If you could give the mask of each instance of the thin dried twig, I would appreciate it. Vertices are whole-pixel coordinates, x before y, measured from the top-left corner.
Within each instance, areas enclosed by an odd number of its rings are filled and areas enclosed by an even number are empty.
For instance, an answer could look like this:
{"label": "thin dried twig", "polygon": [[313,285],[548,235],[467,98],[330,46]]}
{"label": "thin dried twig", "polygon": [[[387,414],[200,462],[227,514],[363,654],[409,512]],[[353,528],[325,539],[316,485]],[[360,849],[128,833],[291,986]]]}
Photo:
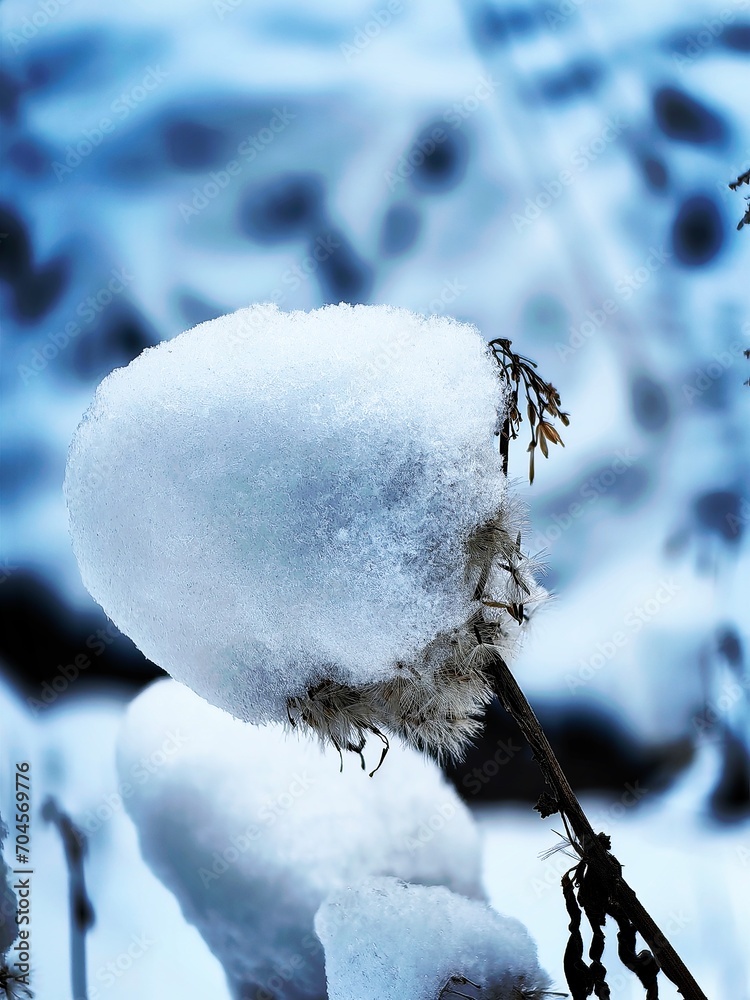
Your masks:
{"label": "thin dried twig", "polygon": [[[729,188],[735,192],[742,184],[750,184],[750,170],[746,170],[743,174],[739,175],[735,181],[729,183]],[[746,200],[748,204],[744,215],[737,225],[737,229],[740,230],[744,225],[749,224],[750,226],[750,197],[747,197]]]}
{"label": "thin dried twig", "polygon": [[530,442],[527,450],[530,454],[529,479],[533,484],[535,449],[539,447],[544,457],[548,457],[548,443],[564,445],[559,434],[551,419],[559,418],[564,427],[569,425],[569,414],[562,411],[559,393],[551,383],[544,382],[536,372],[537,364],[527,358],[512,351],[510,340],[499,338],[490,342],[489,346],[500,367],[502,376],[511,389],[506,419],[499,433],[503,470],[507,475],[508,465],[509,443],[517,438],[523,418],[519,396],[522,386],[526,399],[526,412],[530,427]]}
{"label": "thin dried twig", "polygon": [[[595,886],[598,899],[606,901],[606,910],[614,916],[618,915],[630,922],[646,943],[660,970],[675,984],[685,1000],[707,1000],[704,994],[678,955],[622,876],[622,867],[610,850],[609,838],[594,831],[570,785],[532,708],[504,660],[497,655],[494,674],[495,689],[501,702],[520,727],[544,776],[558,810],[570,825],[575,838],[575,844],[586,865],[587,889],[590,897]],[[568,979],[575,998],[591,995],[595,978],[591,974],[591,990],[585,994],[575,992],[583,988],[579,966],[578,943],[576,938],[570,960],[576,986]],[[549,813],[550,805],[549,792],[542,807]],[[591,909],[587,897],[580,904],[583,910]],[[569,893],[563,879],[566,901],[570,913]],[[647,994],[649,1000],[655,993]]]}
{"label": "thin dried twig", "polygon": [[[531,706],[499,651],[495,652],[490,669],[496,695],[524,734],[548,786],[535,807],[545,817],[560,812],[567,833],[560,846],[573,848],[579,861],[562,879],[563,894],[570,919],[570,936],[564,958],[565,972],[574,1000],[586,1000],[593,992],[599,1000],[608,1000],[610,993],[601,959],[604,947],[604,924],[608,914],[618,922],[621,960],[636,974],[646,991],[646,1000],[657,1000],[657,973],[659,969],[675,984],[685,1000],[707,1000],[698,984],[622,875],[622,866],[610,851],[611,841],[604,833],[596,834],[576,797]],[[546,458],[548,442],[563,444],[547,415],[568,426],[570,416],[561,410],[560,396],[554,386],[543,381],[536,371],[536,364],[512,351],[510,340],[495,339],[489,345],[511,390],[507,415],[499,432],[503,471],[507,474],[510,441],[518,437],[522,416],[519,395],[523,387],[531,431],[529,480],[534,481],[534,454],[537,444]],[[585,961],[581,925],[581,913],[585,913],[592,929],[590,964]],[[635,954],[635,933],[639,933],[650,949]],[[750,181],[750,172],[737,182]],[[519,538],[518,559],[522,558]]]}

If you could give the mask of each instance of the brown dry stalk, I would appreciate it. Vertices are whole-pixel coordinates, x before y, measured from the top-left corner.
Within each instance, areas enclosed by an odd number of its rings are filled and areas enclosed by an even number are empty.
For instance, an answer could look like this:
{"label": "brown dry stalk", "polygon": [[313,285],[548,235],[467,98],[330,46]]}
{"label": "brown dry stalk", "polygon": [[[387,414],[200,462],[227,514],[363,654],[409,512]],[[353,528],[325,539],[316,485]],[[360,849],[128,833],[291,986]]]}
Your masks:
{"label": "brown dry stalk", "polygon": [[[577,870],[586,870],[587,896],[596,896],[596,925],[608,913],[617,921],[623,941],[630,933],[638,932],[649,948],[660,969],[674,984],[685,1000],[708,1000],[677,953],[622,876],[622,866],[611,852],[609,838],[595,833],[563,771],[544,731],[531,706],[504,659],[498,653],[489,669],[498,698],[516,722],[530,746],[551,793],[545,794],[536,807],[543,817],[559,811],[574,836],[573,845],[582,860]],[[517,437],[522,418],[518,397],[522,382],[526,394],[532,435],[529,449],[531,453],[530,480],[533,476],[533,457],[545,411],[568,425],[568,415],[560,410],[560,396],[551,384],[543,382],[535,371],[535,363],[514,353],[509,340],[494,340],[489,344],[510,390],[508,415],[500,432],[500,450],[506,475],[509,441]],[[593,979],[569,981],[575,999],[590,995],[602,973],[597,965],[600,954],[597,947],[593,972],[586,967]],[[568,874],[563,877],[563,887],[570,916],[573,950],[578,954],[579,923],[571,912],[572,883]],[[655,984],[638,964],[639,955],[627,964],[647,987],[647,1000],[655,995]],[[591,920],[592,908],[584,901],[580,887],[578,901]],[[597,996],[607,996],[609,991],[600,982]],[[562,444],[556,432],[546,439]],[[643,954],[642,965],[648,966],[650,956]]]}
{"label": "brown dry stalk", "polygon": [[656,923],[637,898],[636,894],[622,876],[622,866],[595,833],[568,781],[530,704],[504,660],[498,657],[493,675],[496,692],[501,702],[517,723],[533,752],[534,756],[553,795],[556,809],[568,820],[579,847],[612,906],[626,916],[651,950],[661,970],[675,985],[685,1000],[706,1000],[705,995]]}
{"label": "brown dry stalk", "polygon": [[507,475],[508,467],[509,443],[517,437],[524,416],[519,408],[519,393],[522,383],[526,400],[526,413],[530,425],[529,462],[529,481],[533,484],[535,471],[534,461],[536,447],[540,448],[544,457],[548,457],[548,443],[559,444],[564,447],[561,437],[549,418],[559,418],[564,427],[569,425],[569,414],[560,409],[560,395],[552,384],[544,382],[536,371],[537,366],[535,362],[512,351],[511,341],[503,338],[497,338],[488,345],[500,367],[503,379],[509,387],[510,392],[504,424],[499,432],[503,472]]}

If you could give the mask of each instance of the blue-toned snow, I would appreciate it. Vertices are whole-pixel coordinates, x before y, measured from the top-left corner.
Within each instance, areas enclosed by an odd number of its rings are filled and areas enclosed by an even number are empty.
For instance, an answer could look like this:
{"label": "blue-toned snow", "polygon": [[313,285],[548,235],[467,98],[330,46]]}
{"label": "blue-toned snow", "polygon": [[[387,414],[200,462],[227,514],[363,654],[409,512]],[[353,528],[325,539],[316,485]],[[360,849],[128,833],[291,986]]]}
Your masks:
{"label": "blue-toned snow", "polygon": [[[481,2],[326,3],[171,0],[107,6],[84,0],[38,4],[5,0],[0,99],[5,154],[0,205],[0,306],[3,316],[3,577],[32,566],[44,574],[76,609],[90,608],[67,538],[61,485],[68,442],[100,378],[147,347],[198,322],[254,302],[275,299],[285,309],[342,301],[387,303],[472,321],[489,337],[508,336],[559,389],[572,418],[563,450],[537,465],[529,545],[547,551],[548,585],[558,596],[538,619],[517,671],[533,698],[599,705],[615,713],[643,740],[695,733],[706,714],[747,743],[748,418],[748,379],[750,236],[735,229],[746,203],[726,183],[750,165],[748,13],[741,2],[492,4]],[[208,955],[192,971],[180,956],[201,954],[198,936],[181,922],[176,905],[144,869],[141,884],[133,832],[121,816],[106,827],[92,856],[102,917],[91,942],[122,914],[119,935],[94,952],[91,976],[148,924],[162,933],[129,982],[124,977],[102,996],[184,996],[194,982],[219,997],[220,969]],[[716,769],[682,813],[668,811],[646,836],[669,846],[647,902],[695,885],[692,923],[679,934],[696,969],[718,969],[703,987],[747,997],[747,971],[738,958],[750,923],[746,902],[724,906],[722,893],[747,885],[749,834],[737,828],[718,879],[713,868],[686,882],[695,855],[711,853],[714,841],[688,818],[704,806]],[[59,790],[67,808],[85,814],[117,779],[91,784],[91,746],[74,742],[89,717],[73,705],[47,758],[52,770],[64,744],[80,762]],[[49,852],[49,909],[39,908],[39,940],[58,950],[65,892],[56,843],[40,824],[39,839]],[[554,976],[561,949],[546,944],[542,920],[502,901],[539,939],[541,960]],[[510,833],[499,860],[506,875],[530,847],[531,815],[516,841]],[[650,878],[648,842],[639,839],[629,860],[635,882]],[[678,823],[688,828],[684,866],[667,843]],[[32,721],[20,721],[15,747],[30,755]],[[524,439],[512,454],[511,474],[525,475]],[[555,890],[554,928],[563,935],[562,901]],[[154,986],[150,963],[172,972]],[[697,902],[713,898],[710,923]]]}
{"label": "blue-toned snow", "polygon": [[[4,6],[6,57],[2,84],[8,155],[3,170],[3,266],[6,573],[31,565],[45,573],[79,607],[89,606],[68,543],[60,485],[68,441],[99,380],[143,349],[205,319],[260,300],[303,309],[338,300],[388,303],[470,319],[489,337],[508,335],[558,388],[573,417],[562,451],[541,467],[533,490],[531,547],[545,550],[558,605],[545,613],[521,669],[532,693],[615,704],[638,734],[654,737],[685,731],[697,703],[720,692],[718,671],[701,672],[723,627],[745,638],[740,582],[747,568],[747,364],[739,353],[748,342],[748,241],[734,229],[745,202],[726,185],[750,157],[750,129],[745,100],[747,15],[731,4],[729,24],[708,3],[647,5],[642,16],[595,2],[549,6],[396,2],[375,20],[366,4],[168,3],[108,8],[81,0],[49,15],[13,1]],[[519,441],[510,472],[523,478],[527,459]]]}

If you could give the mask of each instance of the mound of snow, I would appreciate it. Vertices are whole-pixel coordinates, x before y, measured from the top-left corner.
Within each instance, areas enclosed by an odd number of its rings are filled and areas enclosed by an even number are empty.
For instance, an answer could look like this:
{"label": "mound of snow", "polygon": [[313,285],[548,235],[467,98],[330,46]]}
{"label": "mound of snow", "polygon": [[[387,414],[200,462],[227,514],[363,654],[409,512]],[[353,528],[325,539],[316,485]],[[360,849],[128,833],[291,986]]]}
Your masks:
{"label": "mound of snow", "polygon": [[320,908],[315,919],[315,929],[324,946],[329,1000],[434,1000],[456,994],[479,1000],[513,1000],[540,997],[551,980],[539,966],[536,947],[525,927],[516,919],[498,914],[485,904],[464,898],[443,887],[412,886],[393,878],[371,878],[333,893]]}
{"label": "mound of snow", "polygon": [[370,779],[349,756],[341,773],[339,755],[332,749],[323,752],[317,741],[290,736],[278,724],[259,727],[246,724],[207,704],[184,686],[167,680],[155,683],[132,702],[119,739],[118,766],[125,805],[138,828],[143,855],[158,877],[175,893],[188,920],[195,924],[225,969],[230,982],[242,997],[252,988],[288,998],[325,996],[324,959],[313,929],[314,914],[329,892],[373,874],[391,875],[425,884],[443,884],[467,896],[481,897],[479,841],[471,817],[435,764],[409,748],[392,747],[390,764]]}

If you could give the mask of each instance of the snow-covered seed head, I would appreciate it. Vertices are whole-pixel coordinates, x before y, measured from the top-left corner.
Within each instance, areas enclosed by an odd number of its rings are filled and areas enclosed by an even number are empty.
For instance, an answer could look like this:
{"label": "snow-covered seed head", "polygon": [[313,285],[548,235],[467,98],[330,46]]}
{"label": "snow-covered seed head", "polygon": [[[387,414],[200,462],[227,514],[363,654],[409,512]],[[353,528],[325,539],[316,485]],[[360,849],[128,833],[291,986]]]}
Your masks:
{"label": "snow-covered seed head", "polygon": [[[360,753],[369,733],[385,740],[384,733],[397,733],[410,744],[441,759],[457,759],[481,728],[481,714],[493,697],[492,670],[495,658],[511,659],[516,652],[526,620],[545,595],[534,576],[534,563],[521,552],[518,510],[513,518],[507,504],[498,516],[472,533],[467,544],[467,584],[473,586],[477,607],[465,623],[448,633],[438,635],[422,652],[417,662],[395,662],[393,675],[380,682],[354,687],[327,680],[310,687],[303,695],[288,699],[288,718],[291,726],[301,723],[338,748]],[[512,538],[508,527],[519,529]]]}
{"label": "snow-covered seed head", "polygon": [[399,308],[341,305],[285,314],[272,305],[255,306],[201,325],[146,352],[105,379],[71,444],[65,486],[73,544],[84,582],[111,619],[145,654],[203,697],[245,721],[307,726],[336,747],[360,752],[369,736],[383,746],[393,732],[438,755],[457,755],[477,729],[479,715],[491,696],[490,670],[494,656],[512,656],[527,615],[541,595],[517,542],[523,518],[503,473],[495,432],[506,412],[507,392],[496,361],[476,328],[444,317],[422,317]]}

